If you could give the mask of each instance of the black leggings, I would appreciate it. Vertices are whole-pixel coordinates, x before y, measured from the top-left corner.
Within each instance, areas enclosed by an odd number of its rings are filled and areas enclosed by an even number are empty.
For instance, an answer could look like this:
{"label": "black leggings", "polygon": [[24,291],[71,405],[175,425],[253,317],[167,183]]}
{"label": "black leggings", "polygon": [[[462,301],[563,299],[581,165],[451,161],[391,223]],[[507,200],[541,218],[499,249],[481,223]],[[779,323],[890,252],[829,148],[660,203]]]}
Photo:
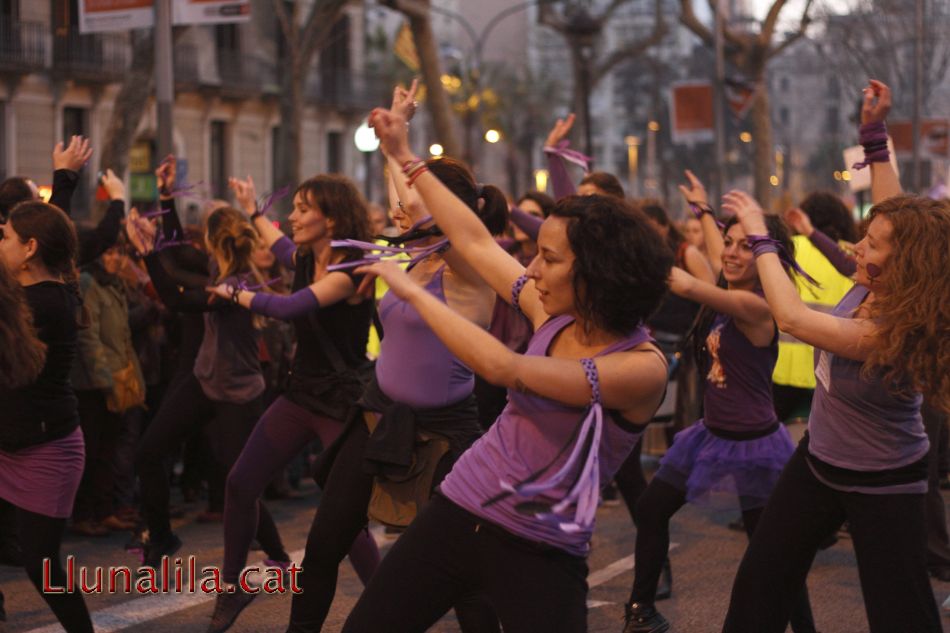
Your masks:
{"label": "black leggings", "polygon": [[839,492],[821,483],[810,470],[801,445],[786,466],[767,504],[738,570],[723,631],[730,633],[783,633],[797,595],[804,582],[820,543],[846,520],[849,524],[871,633],[893,633],[897,631],[912,631],[916,633],[938,633],[943,629],[926,568],[925,494],[868,494]]}
{"label": "black leggings", "polygon": [[586,629],[587,564],[584,559],[553,548],[525,541],[473,515],[441,496],[435,496],[383,560],[372,580],[348,617],[342,633],[363,633],[371,631],[386,631],[390,633],[424,632],[465,595],[485,595],[501,621],[505,633],[583,633]]}
{"label": "black leggings", "polygon": [[[298,579],[302,593],[293,594],[290,631],[319,631],[325,621],[335,594],[339,565],[350,549],[359,533],[367,524],[367,510],[371,496],[373,477],[364,473],[362,466],[366,445],[369,435],[365,424],[356,424],[349,430],[335,457],[324,487],[318,510],[311,526]],[[497,622],[481,596],[464,594],[456,603],[460,624],[466,633],[498,630]],[[444,458],[435,475],[433,485],[437,485],[451,468],[451,460]],[[368,630],[390,630],[385,628]]]}
{"label": "black leggings", "polygon": [[[636,504],[635,518],[637,533],[635,555],[635,577],[629,603],[653,604],[663,564],[666,559],[669,546],[669,523],[671,518],[686,502],[685,492],[660,479],[654,477]],[[798,597],[791,611],[791,623],[794,633],[815,633],[815,626],[803,577],[801,583],[792,595]],[[744,527],[751,540],[763,511],[762,507],[742,511]],[[787,614],[781,628],[783,632],[790,618]],[[749,629],[747,633],[758,633],[758,629]]]}
{"label": "black leggings", "polygon": [[622,464],[614,476],[614,480],[629,512],[632,520],[636,522],[635,513],[636,503],[647,487],[647,481],[644,475],[641,459],[643,440],[642,434],[633,450]]}
{"label": "black leggings", "polygon": [[[141,486],[142,507],[152,540],[160,541],[170,536],[169,498],[170,494],[166,463],[191,431],[204,425],[212,447],[214,459],[223,479],[237,459],[261,413],[260,397],[243,404],[213,401],[206,396],[193,374],[174,384],[167,394],[161,408],[141,438],[136,457],[136,464]],[[257,528],[257,538],[270,559],[288,560],[272,517],[266,509],[262,507]]]}
{"label": "black leggings", "polygon": [[[67,633],[93,633],[93,628],[88,611],[81,592],[63,593],[44,592],[43,561],[49,558],[50,564],[48,583],[49,587],[67,588],[66,574],[62,566],[60,548],[65,527],[66,519],[49,517],[16,507],[16,527],[26,573],[32,583],[53,612]],[[2,604],[2,594],[0,594],[0,604]]]}

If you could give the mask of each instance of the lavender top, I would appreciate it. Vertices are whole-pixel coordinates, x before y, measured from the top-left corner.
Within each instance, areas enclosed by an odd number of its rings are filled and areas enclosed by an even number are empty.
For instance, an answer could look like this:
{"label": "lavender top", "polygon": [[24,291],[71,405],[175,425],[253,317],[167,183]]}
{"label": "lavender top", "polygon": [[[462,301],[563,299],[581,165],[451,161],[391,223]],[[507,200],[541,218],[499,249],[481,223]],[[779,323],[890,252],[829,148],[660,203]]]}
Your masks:
{"label": "lavender top", "polygon": [[[899,468],[922,459],[930,448],[920,412],[922,398],[920,394],[906,395],[894,393],[892,387],[879,378],[866,379],[860,376],[863,362],[841,357],[826,351],[816,349],[816,388],[809,420],[809,453],[822,461],[837,467],[858,471],[877,471]],[[856,285],[837,305],[832,315],[850,318],[869,294],[869,289]],[[912,490],[902,490],[907,492],[926,491],[926,480]],[[896,490],[881,489],[861,491],[884,493]]]}
{"label": "lavender top", "polygon": [[[389,292],[382,299],[379,306],[379,314],[385,332],[375,370],[377,381],[382,392],[392,400],[417,408],[429,408],[442,407],[459,402],[471,394],[474,388],[474,373],[458,360],[438,338],[414,307]],[[424,288],[444,303],[445,299],[443,284],[444,264],[432,276]]]}
{"label": "lavender top", "polygon": [[704,421],[707,426],[729,431],[752,432],[766,429],[777,422],[772,397],[772,374],[778,354],[778,340],[777,333],[767,347],[755,347],[739,329],[730,315],[717,314],[706,340],[709,359],[704,396]]}
{"label": "lavender top", "polygon": [[[509,402],[494,425],[462,455],[441,484],[441,493],[461,507],[500,526],[517,536],[556,547],[576,556],[587,556],[593,528],[569,532],[515,509],[520,499],[510,496],[484,508],[483,503],[501,491],[500,481],[520,481],[552,462],[570,438],[585,413],[585,407],[575,407],[535,395],[509,391]],[[624,429],[613,418],[605,422],[603,438],[599,448],[600,482],[610,481],[641,436],[642,428],[624,422]],[[569,315],[551,318],[539,328],[529,343],[526,355],[547,356],[555,336],[574,321]],[[597,356],[628,350],[651,339],[645,327],[640,327],[601,352]],[[555,503],[567,494],[571,483],[566,482],[538,498]],[[549,468],[551,472],[558,470],[569,457],[566,453]]]}

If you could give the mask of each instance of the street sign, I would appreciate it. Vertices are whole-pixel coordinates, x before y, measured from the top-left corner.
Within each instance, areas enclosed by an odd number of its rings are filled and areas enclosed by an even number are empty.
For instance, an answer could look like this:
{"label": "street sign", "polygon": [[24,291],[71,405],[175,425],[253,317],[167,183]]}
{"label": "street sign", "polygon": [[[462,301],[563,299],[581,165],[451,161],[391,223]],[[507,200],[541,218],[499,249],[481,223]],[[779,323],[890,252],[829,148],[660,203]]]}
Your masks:
{"label": "street sign", "polygon": [[[79,0],[79,25],[81,33],[88,33],[114,31],[124,31],[136,28],[151,28],[154,24],[155,11],[154,0]],[[174,24],[208,24],[245,22],[250,19],[251,5],[250,0],[171,0],[172,15]]]}
{"label": "street sign", "polygon": [[[926,119],[921,121],[921,155],[925,158],[947,158],[950,154],[950,122],[946,119]],[[908,120],[888,120],[887,125],[888,131],[901,158],[909,158],[913,152],[913,123]]]}
{"label": "street sign", "polygon": [[674,83],[671,89],[670,108],[671,133],[672,141],[678,144],[690,144],[698,142],[708,142],[714,140],[713,91],[712,83],[705,81],[686,81]]}

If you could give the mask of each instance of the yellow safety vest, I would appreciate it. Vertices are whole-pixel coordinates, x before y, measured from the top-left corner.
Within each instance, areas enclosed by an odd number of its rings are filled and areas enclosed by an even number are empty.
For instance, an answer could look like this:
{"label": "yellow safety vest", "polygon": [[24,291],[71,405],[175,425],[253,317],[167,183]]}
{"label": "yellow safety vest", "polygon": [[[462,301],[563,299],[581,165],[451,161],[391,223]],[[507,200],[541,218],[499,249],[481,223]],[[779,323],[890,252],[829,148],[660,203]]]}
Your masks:
{"label": "yellow safety vest", "polygon": [[[793,276],[801,299],[811,308],[828,313],[853,286],[853,280],[840,274],[822,253],[805,236],[797,235],[792,238],[795,246],[795,257],[800,267],[820,283],[820,287],[814,286],[798,275]],[[814,351],[812,347],[785,333],[780,333],[778,357],[773,374],[773,382],[780,385],[809,389],[814,389],[816,384],[814,372]]]}

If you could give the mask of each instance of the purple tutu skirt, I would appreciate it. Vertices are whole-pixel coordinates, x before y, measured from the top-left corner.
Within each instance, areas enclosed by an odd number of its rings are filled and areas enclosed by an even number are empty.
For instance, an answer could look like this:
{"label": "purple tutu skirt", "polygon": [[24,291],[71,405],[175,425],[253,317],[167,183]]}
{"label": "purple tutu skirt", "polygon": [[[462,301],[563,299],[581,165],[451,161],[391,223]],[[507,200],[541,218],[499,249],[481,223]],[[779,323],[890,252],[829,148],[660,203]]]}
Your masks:
{"label": "purple tutu skirt", "polygon": [[730,493],[738,496],[743,511],[764,506],[780,475],[795,449],[787,429],[781,423],[775,431],[767,436],[746,440],[728,439],[714,435],[701,419],[676,435],[673,444],[661,461],[656,477],[685,492],[687,501],[694,503],[709,503],[713,493]]}

